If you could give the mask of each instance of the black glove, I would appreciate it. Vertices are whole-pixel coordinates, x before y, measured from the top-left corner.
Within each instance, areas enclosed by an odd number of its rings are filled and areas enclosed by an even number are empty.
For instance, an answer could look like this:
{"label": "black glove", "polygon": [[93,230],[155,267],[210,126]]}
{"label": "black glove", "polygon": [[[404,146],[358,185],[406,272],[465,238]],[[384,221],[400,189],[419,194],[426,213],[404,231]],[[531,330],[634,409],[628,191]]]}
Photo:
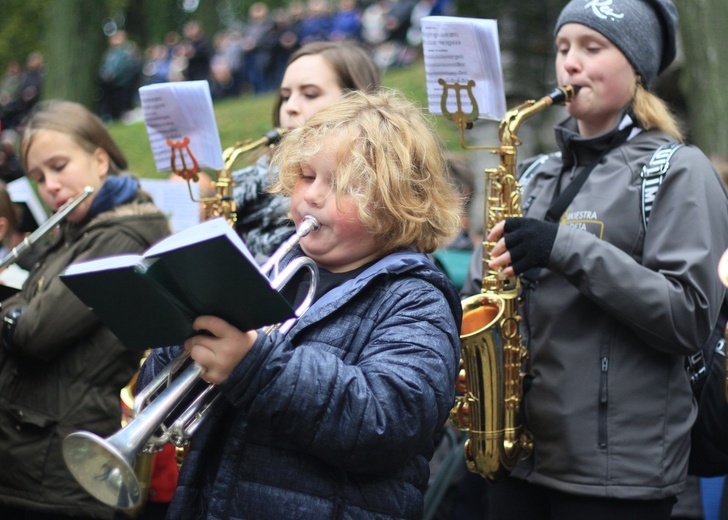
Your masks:
{"label": "black glove", "polygon": [[532,218],[513,217],[506,219],[504,229],[506,247],[511,256],[511,264],[516,274],[520,274],[533,268],[542,268],[547,266],[558,229],[558,224]]}

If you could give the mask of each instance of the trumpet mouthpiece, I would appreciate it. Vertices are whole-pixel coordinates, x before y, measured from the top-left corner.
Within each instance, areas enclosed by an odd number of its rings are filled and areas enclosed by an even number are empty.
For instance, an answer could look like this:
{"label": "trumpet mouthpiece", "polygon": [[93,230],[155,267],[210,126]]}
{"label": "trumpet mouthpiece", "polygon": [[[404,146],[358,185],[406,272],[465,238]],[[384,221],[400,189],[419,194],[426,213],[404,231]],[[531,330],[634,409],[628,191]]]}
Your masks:
{"label": "trumpet mouthpiece", "polygon": [[303,237],[311,231],[316,231],[320,228],[320,224],[316,218],[310,215],[304,216],[304,218],[299,227],[299,232]]}

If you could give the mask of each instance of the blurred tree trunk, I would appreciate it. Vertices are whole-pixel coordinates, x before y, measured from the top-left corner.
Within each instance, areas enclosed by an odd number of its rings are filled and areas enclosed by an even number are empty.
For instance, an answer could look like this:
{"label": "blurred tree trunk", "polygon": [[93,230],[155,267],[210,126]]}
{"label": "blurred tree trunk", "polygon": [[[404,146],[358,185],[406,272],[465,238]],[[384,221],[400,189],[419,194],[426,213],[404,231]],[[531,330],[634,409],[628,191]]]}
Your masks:
{"label": "blurred tree trunk", "polygon": [[207,38],[212,43],[213,35],[219,31],[221,27],[221,24],[217,9],[219,1],[201,0],[197,9],[192,15],[191,18],[195,19],[200,23]]}
{"label": "blurred tree trunk", "polygon": [[126,14],[127,22],[127,29],[131,38],[139,44],[142,49],[153,43],[162,43],[166,34],[171,31],[179,32],[183,21],[183,14],[179,8],[177,0],[155,0],[151,1],[137,0],[130,0]]}
{"label": "blurred tree trunk", "polygon": [[684,53],[684,59],[680,81],[680,89],[685,100],[691,142],[697,145],[709,156],[722,156],[728,158],[728,124],[725,119],[728,114],[728,66],[728,31],[726,25],[728,18],[728,2],[724,0],[694,0],[690,2],[676,2],[680,16],[680,29]]}
{"label": "blurred tree trunk", "polygon": [[46,72],[43,89],[43,99],[61,99],[79,102],[91,110],[95,109],[98,81],[98,72],[101,56],[106,48],[106,39],[102,30],[102,21],[106,14],[105,3],[94,0],[52,0],[49,5],[45,22],[47,47]]}

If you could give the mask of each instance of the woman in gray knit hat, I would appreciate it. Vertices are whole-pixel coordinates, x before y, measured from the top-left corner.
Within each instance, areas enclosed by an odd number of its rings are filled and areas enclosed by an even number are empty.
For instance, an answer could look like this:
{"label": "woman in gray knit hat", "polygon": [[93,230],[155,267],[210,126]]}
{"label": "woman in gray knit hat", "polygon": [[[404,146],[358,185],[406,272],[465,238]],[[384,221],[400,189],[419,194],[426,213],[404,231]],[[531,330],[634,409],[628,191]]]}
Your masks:
{"label": "woman in gray knit hat", "polygon": [[[522,277],[521,333],[528,352],[523,405],[525,428],[533,435],[534,451],[505,480],[489,486],[489,520],[608,520],[668,520],[676,497],[685,487],[690,447],[690,429],[696,413],[684,357],[699,350],[716,327],[725,291],[716,273],[721,254],[728,246],[728,195],[706,156],[694,146],[659,148],[682,142],[679,126],[662,100],[649,90],[656,76],[674,60],[678,14],[671,0],[573,0],[564,7],[555,28],[557,81],[580,88],[567,109],[569,117],[554,128],[560,153],[522,164],[523,217],[506,219],[488,232],[492,242],[490,266]],[[478,292],[481,260],[478,252],[471,267],[470,283],[463,292]]]}

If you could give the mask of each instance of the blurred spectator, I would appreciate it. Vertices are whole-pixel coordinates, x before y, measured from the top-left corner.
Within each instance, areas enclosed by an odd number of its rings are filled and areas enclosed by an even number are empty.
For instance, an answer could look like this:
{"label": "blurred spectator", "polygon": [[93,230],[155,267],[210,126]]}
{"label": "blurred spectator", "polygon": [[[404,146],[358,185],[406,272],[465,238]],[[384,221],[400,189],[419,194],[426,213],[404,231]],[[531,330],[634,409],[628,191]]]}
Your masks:
{"label": "blurred spectator", "polygon": [[242,31],[242,43],[244,54],[244,67],[247,81],[252,86],[253,92],[257,94],[274,90],[276,86],[272,78],[272,42],[266,36],[272,30],[274,25],[269,16],[268,6],[262,2],[255,2],[249,7],[248,20]]}
{"label": "blurred spectator", "polygon": [[164,44],[151,44],[145,51],[145,58],[142,70],[142,84],[147,85],[157,83],[168,82],[170,75],[171,50],[167,48]]}
{"label": "blurred spectator", "polygon": [[415,0],[399,0],[391,2],[386,21],[386,25],[389,35],[388,39],[401,44],[405,44],[407,32],[410,27],[410,18],[416,2]]}
{"label": "blurred spectator", "polygon": [[289,4],[286,10],[287,14],[289,30],[295,35],[297,48],[301,46],[300,41],[301,28],[306,15],[306,6],[304,2],[300,1],[294,1]]}
{"label": "blurred spectator", "polygon": [[362,40],[373,48],[383,43],[387,40],[388,34],[387,30],[385,26],[387,14],[389,10],[389,3],[385,0],[381,0],[373,3],[366,7],[362,15]]}
{"label": "blurred spectator", "polygon": [[120,119],[122,115],[133,107],[134,102],[137,91],[142,64],[136,46],[128,39],[125,30],[118,30],[109,36],[109,46],[103,56],[99,74],[101,81],[101,97],[98,111],[101,118],[105,120],[115,120]]}
{"label": "blurred spectator", "polygon": [[[475,174],[464,157],[451,154],[447,154],[446,159],[450,177],[458,189],[459,199],[453,203],[462,207],[462,228],[456,237],[444,247],[437,250],[431,255],[435,262],[460,290],[464,283],[474,247],[474,235],[471,229],[470,220],[470,207],[475,187]],[[448,445],[448,439],[444,437],[443,442]]]}
{"label": "blurred spectator", "polygon": [[329,40],[332,24],[332,19],[327,0],[309,0],[307,13],[303,20],[299,34],[301,45],[314,41],[325,41]]}
{"label": "blurred spectator", "polygon": [[357,7],[356,0],[339,0],[338,12],[333,13],[329,38],[334,41],[346,39],[360,40],[362,27],[362,11]]}
{"label": "blurred spectator", "polygon": [[164,43],[170,60],[168,74],[168,81],[184,81],[188,62],[185,46],[181,41],[180,35],[176,31],[171,31],[166,34]]}
{"label": "blurred spectator", "polygon": [[0,135],[0,180],[6,184],[23,176],[24,174],[17,151],[18,141],[18,135],[16,131],[12,129],[5,129]]}
{"label": "blurred spectator", "polygon": [[31,111],[40,99],[44,75],[44,59],[42,54],[36,51],[31,53],[26,60],[26,67],[23,73],[21,91],[21,108],[23,116]]}
{"label": "blurred spectator", "polygon": [[474,246],[473,240],[476,235],[475,231],[471,227],[470,218],[472,199],[476,186],[475,173],[464,156],[447,153],[446,158],[450,174],[462,197],[461,203],[463,207],[462,224],[462,232],[447,247],[453,249],[460,249],[473,250]]}
{"label": "blurred spectator", "polygon": [[223,99],[237,96],[239,92],[234,76],[226,64],[221,61],[213,61],[211,68],[211,76],[209,80],[210,90],[211,96],[213,100]]}
{"label": "blurred spectator", "polygon": [[375,62],[383,69],[393,66],[397,67],[410,65],[416,58],[418,53],[413,51],[407,44],[407,33],[411,24],[410,20],[416,0],[380,0],[365,9],[362,19],[362,37],[373,49]]}
{"label": "blurred spectator", "polygon": [[430,14],[432,16],[452,16],[456,15],[456,6],[454,0],[436,0],[432,10]]}
{"label": "blurred spectator", "polygon": [[289,58],[300,46],[295,22],[292,22],[290,9],[277,9],[272,12],[273,27],[266,37],[270,40],[271,56],[271,60],[270,69],[268,73],[270,77],[271,90],[275,90],[282,80]]}
{"label": "blurred spectator", "polygon": [[237,31],[224,31],[216,34],[213,40],[214,44],[214,53],[211,63],[211,78],[210,82],[213,99],[217,99],[239,95],[242,89],[241,75],[242,59],[241,34]]}
{"label": "blurred spectator", "polygon": [[21,112],[22,69],[18,61],[13,60],[9,63],[4,75],[0,81],[0,122],[3,128],[14,128],[18,124]]}
{"label": "blurred spectator", "polygon": [[436,0],[419,0],[414,6],[410,15],[410,26],[406,35],[407,44],[411,47],[419,47],[422,43],[421,22],[421,18],[431,15],[436,3]]}
{"label": "blurred spectator", "polygon": [[193,20],[186,23],[184,27],[183,32],[186,42],[185,48],[187,60],[187,66],[185,74],[186,79],[191,80],[208,80],[210,77],[212,56],[214,51],[212,45],[206,37],[200,24],[197,21]]}

